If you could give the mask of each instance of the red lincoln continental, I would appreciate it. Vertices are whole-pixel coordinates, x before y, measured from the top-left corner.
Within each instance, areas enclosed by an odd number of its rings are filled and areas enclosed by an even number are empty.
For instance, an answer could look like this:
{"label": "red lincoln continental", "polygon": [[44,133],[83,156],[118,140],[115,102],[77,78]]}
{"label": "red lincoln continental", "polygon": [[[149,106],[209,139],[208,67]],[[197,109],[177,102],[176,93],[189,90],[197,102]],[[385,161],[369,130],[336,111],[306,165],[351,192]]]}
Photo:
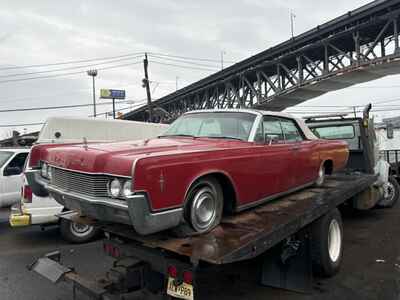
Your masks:
{"label": "red lincoln continental", "polygon": [[232,213],[241,211],[310,185],[323,185],[325,175],[345,167],[348,157],[348,148],[345,142],[318,139],[302,121],[284,113],[250,110],[203,110],[188,112],[174,122],[162,136],[149,140],[112,143],[51,146],[39,145],[32,148],[27,176],[35,183],[47,189],[56,200],[66,207],[101,221],[129,224],[140,234],[148,234],[175,227],[187,230],[192,233],[203,233],[211,230],[219,224],[224,213]]}

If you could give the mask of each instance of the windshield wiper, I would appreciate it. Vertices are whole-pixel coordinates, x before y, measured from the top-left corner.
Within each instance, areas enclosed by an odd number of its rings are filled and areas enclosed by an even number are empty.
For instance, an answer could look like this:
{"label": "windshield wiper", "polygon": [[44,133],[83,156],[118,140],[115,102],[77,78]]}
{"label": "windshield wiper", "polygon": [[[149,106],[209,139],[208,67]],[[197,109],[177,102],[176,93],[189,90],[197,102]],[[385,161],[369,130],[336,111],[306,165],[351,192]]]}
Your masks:
{"label": "windshield wiper", "polygon": [[199,138],[207,138],[222,139],[230,139],[244,141],[243,139],[235,137],[227,136],[199,136]]}
{"label": "windshield wiper", "polygon": [[169,137],[190,137],[195,138],[195,136],[186,134],[172,134],[168,135],[159,135],[158,138]]}

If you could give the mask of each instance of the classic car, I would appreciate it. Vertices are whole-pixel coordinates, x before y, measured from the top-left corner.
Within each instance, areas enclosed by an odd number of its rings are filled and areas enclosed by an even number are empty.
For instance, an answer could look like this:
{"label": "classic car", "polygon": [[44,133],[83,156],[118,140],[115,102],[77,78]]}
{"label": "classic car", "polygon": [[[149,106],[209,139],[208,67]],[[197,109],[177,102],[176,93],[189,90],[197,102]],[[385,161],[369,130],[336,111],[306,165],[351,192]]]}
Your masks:
{"label": "classic car", "polygon": [[348,158],[348,148],[346,142],[318,139],[301,120],[284,113],[253,110],[204,110],[188,112],[179,118],[158,138],[136,141],[110,143],[52,146],[40,145],[33,147],[29,162],[36,184],[43,186],[50,192],[51,196],[64,206],[81,214],[101,221],[131,224],[137,233],[144,235],[172,228],[184,228],[195,234],[208,232],[219,224],[223,215],[241,211],[313,184],[322,185],[326,175],[341,169],[345,166]]}

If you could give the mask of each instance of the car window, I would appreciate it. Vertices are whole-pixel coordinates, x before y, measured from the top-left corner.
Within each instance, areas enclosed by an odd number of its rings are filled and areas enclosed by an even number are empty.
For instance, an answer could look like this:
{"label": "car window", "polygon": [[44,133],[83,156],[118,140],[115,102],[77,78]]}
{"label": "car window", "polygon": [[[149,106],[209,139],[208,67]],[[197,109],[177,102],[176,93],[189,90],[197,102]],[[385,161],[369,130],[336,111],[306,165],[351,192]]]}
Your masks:
{"label": "car window", "polygon": [[329,126],[317,127],[311,128],[311,129],[316,136],[320,138],[327,139],[351,139],[355,137],[355,131],[353,125],[337,125],[333,126]]}
{"label": "car window", "polygon": [[13,152],[5,151],[0,151],[0,169],[13,154]]}
{"label": "car window", "polygon": [[285,137],[285,141],[290,142],[294,142],[303,140],[303,138],[297,126],[293,120],[281,118],[281,124],[283,132]]}
{"label": "car window", "polygon": [[263,122],[265,141],[268,144],[279,143],[283,143],[285,139],[284,140],[284,135],[282,129],[279,119],[275,117],[265,116]]}
{"label": "car window", "polygon": [[22,172],[24,166],[28,153],[19,153],[11,160],[7,166],[7,167],[11,167],[13,168],[17,167],[20,168],[21,172]]}
{"label": "car window", "polygon": [[198,113],[193,113],[185,115],[176,120],[161,137],[175,136],[180,135],[189,135],[195,137],[226,138],[240,139],[241,140],[247,141],[251,131],[256,115],[251,113],[231,112],[200,112]]}

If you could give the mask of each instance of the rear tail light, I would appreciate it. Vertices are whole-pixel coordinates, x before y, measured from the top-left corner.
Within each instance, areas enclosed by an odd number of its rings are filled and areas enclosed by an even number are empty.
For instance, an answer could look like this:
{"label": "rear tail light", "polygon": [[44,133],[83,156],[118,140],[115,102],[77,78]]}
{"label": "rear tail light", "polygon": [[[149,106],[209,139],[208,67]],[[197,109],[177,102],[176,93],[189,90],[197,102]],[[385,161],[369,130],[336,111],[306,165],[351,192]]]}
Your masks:
{"label": "rear tail light", "polygon": [[32,203],[32,190],[30,186],[26,185],[22,188],[22,198],[24,203]]}
{"label": "rear tail light", "polygon": [[169,276],[173,278],[176,278],[177,276],[177,269],[176,267],[171,265],[171,266],[168,267],[167,271]]}
{"label": "rear tail light", "polygon": [[192,284],[193,282],[193,273],[189,271],[185,271],[184,273],[183,271],[183,281],[188,284]]}
{"label": "rear tail light", "polygon": [[104,243],[103,245],[103,249],[106,254],[111,256],[115,258],[119,258],[121,255],[120,249],[116,246],[110,243]]}

